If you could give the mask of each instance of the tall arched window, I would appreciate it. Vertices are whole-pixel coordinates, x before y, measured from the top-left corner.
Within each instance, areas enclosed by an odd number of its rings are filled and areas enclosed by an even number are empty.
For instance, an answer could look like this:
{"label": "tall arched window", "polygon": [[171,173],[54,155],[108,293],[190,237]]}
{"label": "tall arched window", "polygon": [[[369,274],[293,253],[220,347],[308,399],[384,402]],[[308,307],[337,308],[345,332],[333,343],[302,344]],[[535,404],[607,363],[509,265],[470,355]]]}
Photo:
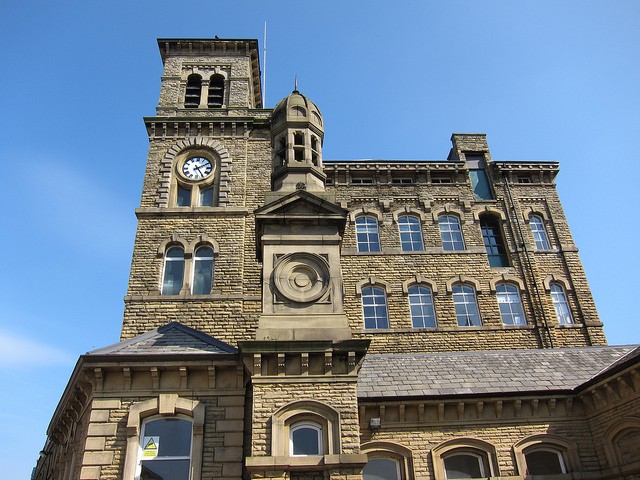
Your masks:
{"label": "tall arched window", "polygon": [[552,300],[557,317],[560,324],[570,324],[574,323],[569,306],[566,294],[564,289],[559,283],[550,283],[550,291]]}
{"label": "tall arched window", "polygon": [[139,454],[139,462],[137,466],[136,479],[143,480],[155,480],[161,478],[176,480],[190,480],[190,475],[192,432],[192,421],[182,418],[172,417],[170,418],[158,418],[145,421],[141,432]]}
{"label": "tall arched window", "polygon": [[453,215],[442,215],[438,218],[438,222],[441,236],[442,244],[444,250],[464,250],[464,243],[459,218]]}
{"label": "tall arched window", "polygon": [[480,217],[480,223],[483,239],[487,254],[490,266],[493,267],[504,267],[509,266],[509,263],[501,228],[496,217],[489,215],[484,215]]}
{"label": "tall arched window", "polygon": [[416,328],[435,327],[436,323],[432,291],[430,288],[424,285],[413,285],[408,288],[408,296],[413,327]]}
{"label": "tall arched window", "polygon": [[206,295],[211,293],[212,284],[213,282],[214,260],[214,252],[212,248],[208,246],[202,246],[196,249],[194,257],[193,273],[192,290],[192,294]]}
{"label": "tall arched window", "polygon": [[402,251],[419,251],[424,250],[421,222],[418,217],[411,215],[402,215],[398,217],[398,225]]}
{"label": "tall arched window", "polygon": [[534,238],[535,244],[537,250],[547,250],[551,249],[550,243],[548,238],[542,217],[535,215],[531,215],[529,218],[529,222],[532,233]]}
{"label": "tall arched window", "polygon": [[525,325],[526,321],[520,296],[518,287],[516,285],[508,283],[501,283],[496,286],[497,299],[503,324],[506,325]]}
{"label": "tall arched window", "polygon": [[217,74],[213,74],[210,79],[208,94],[208,108],[219,108],[223,106],[224,102],[224,89],[225,79],[223,75]]}
{"label": "tall arched window", "polygon": [[358,216],[355,221],[357,246],[359,252],[376,252],[380,251],[380,246],[378,230],[378,221],[375,216],[367,215]]}
{"label": "tall arched window", "polygon": [[370,286],[368,287],[362,288],[362,301],[365,329],[383,329],[389,327],[386,297],[386,292],[382,287]]}
{"label": "tall arched window", "polygon": [[452,287],[453,298],[456,314],[458,326],[481,326],[482,324],[477,303],[475,290],[472,286],[464,284],[454,284]]}
{"label": "tall arched window", "polygon": [[184,251],[182,247],[172,246],[166,252],[164,262],[164,268],[162,289],[161,291],[162,295],[178,295],[183,287],[184,267],[185,263],[184,256]]}
{"label": "tall arched window", "polygon": [[202,83],[202,77],[197,74],[193,74],[188,76],[186,88],[185,99],[184,104],[185,108],[198,108],[200,104],[201,93]]}

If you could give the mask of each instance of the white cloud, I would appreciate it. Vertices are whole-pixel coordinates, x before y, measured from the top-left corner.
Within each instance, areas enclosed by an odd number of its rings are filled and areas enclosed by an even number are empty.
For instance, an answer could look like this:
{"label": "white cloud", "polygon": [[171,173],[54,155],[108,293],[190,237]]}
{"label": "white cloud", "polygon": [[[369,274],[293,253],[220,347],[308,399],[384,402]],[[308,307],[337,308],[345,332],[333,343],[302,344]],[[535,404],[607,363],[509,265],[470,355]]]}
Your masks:
{"label": "white cloud", "polygon": [[53,366],[68,364],[73,363],[74,358],[68,353],[31,339],[22,337],[6,331],[0,330],[0,364],[4,367],[30,367]]}

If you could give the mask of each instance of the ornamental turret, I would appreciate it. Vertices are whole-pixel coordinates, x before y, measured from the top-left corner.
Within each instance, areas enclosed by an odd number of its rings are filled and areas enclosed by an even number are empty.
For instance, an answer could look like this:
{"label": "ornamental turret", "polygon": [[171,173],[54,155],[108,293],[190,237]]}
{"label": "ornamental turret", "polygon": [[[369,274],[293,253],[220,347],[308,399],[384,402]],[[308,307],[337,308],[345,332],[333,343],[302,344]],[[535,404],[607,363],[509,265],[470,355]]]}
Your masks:
{"label": "ornamental turret", "polygon": [[324,191],[326,177],[323,172],[322,159],[322,145],[324,133],[322,116],[317,106],[296,89],[291,94],[278,103],[274,109],[271,123],[272,155],[272,190],[287,192],[303,189],[310,191]]}

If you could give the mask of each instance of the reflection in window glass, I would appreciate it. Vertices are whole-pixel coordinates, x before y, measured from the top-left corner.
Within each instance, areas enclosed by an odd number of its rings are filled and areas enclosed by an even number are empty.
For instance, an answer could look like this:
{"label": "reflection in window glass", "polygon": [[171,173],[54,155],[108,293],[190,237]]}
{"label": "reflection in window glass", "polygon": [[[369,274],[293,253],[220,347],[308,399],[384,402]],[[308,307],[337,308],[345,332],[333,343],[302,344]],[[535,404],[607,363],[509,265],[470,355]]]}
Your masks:
{"label": "reflection in window glass", "polygon": [[422,232],[421,223],[419,218],[411,215],[403,215],[398,217],[398,225],[402,251],[419,251],[424,250]]}
{"label": "reflection in window glass", "polygon": [[322,431],[319,425],[307,423],[291,426],[290,435],[291,455],[294,456],[317,455],[321,455],[322,451],[321,447],[322,443],[321,435]]}
{"label": "reflection in window glass", "polygon": [[533,450],[535,451],[525,452],[525,456],[528,474],[533,475],[562,474],[567,472],[560,452],[549,450]]}
{"label": "reflection in window glass", "polygon": [[190,474],[190,464],[192,429],[192,423],[187,420],[176,418],[168,418],[149,421],[144,424],[141,437],[140,448],[139,479],[144,480],[170,479],[175,480],[189,480]]}
{"label": "reflection in window glass", "polygon": [[468,285],[460,284],[454,284],[452,290],[454,304],[457,318],[458,326],[482,326],[474,288]]}
{"label": "reflection in window glass", "polygon": [[362,291],[363,317],[364,317],[365,329],[375,329],[388,328],[388,314],[387,309],[386,294],[384,289],[379,287],[364,287]]}
{"label": "reflection in window glass", "polygon": [[497,298],[503,324],[508,325],[525,325],[526,323],[523,308],[518,289],[514,284],[502,283],[496,286]]}
{"label": "reflection in window glass", "polygon": [[415,328],[436,327],[435,315],[432,292],[429,288],[423,285],[413,285],[408,288],[409,302],[413,327]]}
{"label": "reflection in window glass", "polygon": [[363,480],[400,480],[400,475],[398,462],[390,459],[376,458],[368,461],[363,470]]}
{"label": "reflection in window glass", "polygon": [[460,223],[458,217],[450,215],[443,215],[438,218],[439,227],[441,236],[442,244],[444,250],[464,250],[464,245]]}
{"label": "reflection in window glass", "polygon": [[458,454],[449,456],[444,459],[445,470],[447,479],[482,478],[480,477],[485,477],[484,467],[482,459],[479,455],[468,453]]}
{"label": "reflection in window glass", "polygon": [[180,185],[178,185],[177,197],[176,204],[177,206],[182,207],[187,206],[185,207],[191,206],[191,190]]}
{"label": "reflection in window glass", "polygon": [[211,293],[213,278],[214,257],[212,248],[207,246],[200,247],[195,251],[192,288],[192,293],[207,295]]}
{"label": "reflection in window glass", "polygon": [[573,319],[570,310],[565,292],[562,286],[556,283],[552,283],[550,286],[552,300],[557,317],[560,324],[573,324]]}
{"label": "reflection in window glass", "polygon": [[175,295],[179,294],[183,284],[184,264],[184,250],[180,247],[171,247],[166,252],[165,257],[163,281],[161,295]]}
{"label": "reflection in window glass", "polygon": [[357,247],[359,252],[376,252],[380,251],[380,247],[378,229],[378,222],[376,218],[372,216],[361,216],[356,218],[355,223],[356,227]]}
{"label": "reflection in window glass", "polygon": [[550,243],[544,225],[543,219],[539,216],[535,215],[531,215],[529,218],[530,222],[530,226],[534,239],[537,250],[547,250],[551,249]]}
{"label": "reflection in window glass", "polygon": [[486,250],[490,266],[493,267],[504,267],[509,266],[508,258],[502,235],[501,228],[495,218],[488,216],[483,216],[480,220],[480,224],[484,243]]}
{"label": "reflection in window glass", "polygon": [[200,194],[199,205],[202,206],[214,206],[214,190],[213,186],[208,188],[202,189],[200,190]]}

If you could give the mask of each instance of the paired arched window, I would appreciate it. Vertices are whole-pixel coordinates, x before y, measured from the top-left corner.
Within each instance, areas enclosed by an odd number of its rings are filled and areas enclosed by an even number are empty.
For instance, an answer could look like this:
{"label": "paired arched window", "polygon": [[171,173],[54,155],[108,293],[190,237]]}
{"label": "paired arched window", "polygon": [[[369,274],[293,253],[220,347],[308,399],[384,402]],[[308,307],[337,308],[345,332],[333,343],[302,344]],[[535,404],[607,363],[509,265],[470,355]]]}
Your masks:
{"label": "paired arched window", "polygon": [[189,480],[191,475],[192,420],[178,417],[169,418],[154,418],[144,421],[141,431],[136,478],[140,480],[149,480],[163,478],[170,478],[174,480]]}
{"label": "paired arched window", "polygon": [[191,280],[191,294],[196,295],[210,295],[213,284],[214,264],[214,249],[209,245],[202,245],[196,248],[191,261],[185,262],[185,251],[183,246],[174,245],[167,248],[164,257],[164,263],[161,292],[162,295],[179,295],[183,289],[184,283],[186,278]]}
{"label": "paired arched window", "polygon": [[410,309],[413,328],[427,328],[436,326],[436,322],[433,298],[433,295],[431,289],[425,285],[411,285],[408,289],[408,298]]}
{"label": "paired arched window", "polygon": [[491,267],[504,267],[509,266],[509,263],[501,228],[498,219],[491,215],[482,215],[480,218],[480,223],[483,239],[489,262]]}
{"label": "paired arched window", "polygon": [[570,324],[574,323],[573,320],[568,302],[567,296],[564,288],[558,283],[553,282],[549,285],[552,301],[558,320],[560,324]]}
{"label": "paired arched window", "polygon": [[166,252],[164,260],[164,268],[161,295],[178,295],[182,289],[184,277],[185,260],[184,257],[184,248],[177,246],[171,246]]}
{"label": "paired arched window", "polygon": [[289,431],[290,455],[293,456],[323,455],[323,433],[321,425],[310,422],[299,422],[291,425]]}
{"label": "paired arched window", "polygon": [[[203,84],[201,75],[197,74],[190,74],[187,79],[185,95],[184,107],[190,109],[195,109],[200,107],[202,94],[202,86]],[[225,77],[220,74],[215,74],[210,77],[208,90],[206,99],[208,108],[219,108],[223,106],[224,102]]]}
{"label": "paired arched window", "polygon": [[516,285],[509,283],[501,283],[496,286],[496,292],[498,304],[503,324],[506,325],[525,325],[526,321],[519,291],[519,289]]}
{"label": "paired arched window", "polygon": [[452,288],[453,300],[455,308],[458,326],[481,326],[482,322],[480,316],[477,302],[475,289],[470,285],[458,283],[453,285]]}
{"label": "paired arched window", "polygon": [[385,290],[383,288],[376,286],[363,287],[361,292],[364,323],[365,329],[384,329],[389,328],[386,294]]}
{"label": "paired arched window", "polygon": [[453,215],[442,215],[438,217],[438,221],[442,244],[444,250],[464,250],[464,244],[460,222],[459,218]]}
{"label": "paired arched window", "polygon": [[544,225],[544,221],[542,217],[538,215],[531,215],[529,218],[529,224],[534,238],[535,244],[537,250],[547,250],[551,249],[551,247],[546,230]]}
{"label": "paired arched window", "polygon": [[419,218],[413,215],[400,215],[397,222],[399,230],[401,246],[402,251],[419,251],[424,250],[421,222]]}
{"label": "paired arched window", "polygon": [[357,248],[359,252],[380,252],[380,245],[378,229],[378,221],[375,216],[367,215],[357,216],[355,220],[356,232]]}

